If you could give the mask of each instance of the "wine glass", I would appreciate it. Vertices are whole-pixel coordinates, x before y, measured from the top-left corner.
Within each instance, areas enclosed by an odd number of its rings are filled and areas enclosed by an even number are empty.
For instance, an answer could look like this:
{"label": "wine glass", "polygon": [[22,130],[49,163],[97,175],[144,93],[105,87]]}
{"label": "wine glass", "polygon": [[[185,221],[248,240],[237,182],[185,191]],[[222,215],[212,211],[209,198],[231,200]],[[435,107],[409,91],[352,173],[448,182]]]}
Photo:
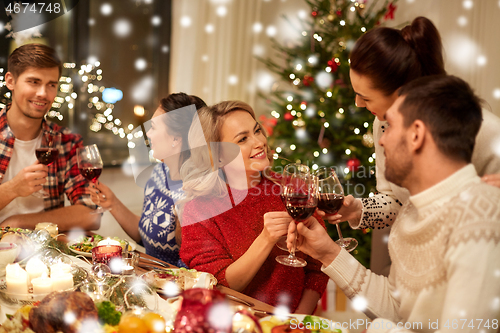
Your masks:
{"label": "wine glass", "polygon": [[[297,172],[290,175],[287,179],[285,187],[283,189],[283,196],[285,201],[285,205],[288,213],[296,223],[305,221],[313,214],[317,206],[317,176],[300,172],[296,169]],[[303,267],[307,265],[307,262],[303,259],[295,256],[296,244],[296,236],[293,243],[293,246],[289,252],[289,255],[284,255],[276,257],[276,260],[280,263],[288,266],[297,267]]]}
{"label": "wine glass", "polygon": [[[59,154],[58,146],[60,145],[61,141],[61,135],[62,134],[48,131],[43,131],[42,135],[42,139],[41,146],[35,150],[35,154],[37,159],[40,163],[48,166],[52,164],[57,158]],[[39,198],[47,198],[51,195],[42,189],[38,191],[33,193],[32,192],[32,196]]]}
{"label": "wine glass", "polygon": [[[286,206],[286,201],[284,191],[287,182],[291,175],[299,173],[304,174],[309,174],[310,170],[308,166],[303,164],[297,163],[291,163],[286,165],[283,171],[281,181],[281,193],[280,195],[284,205]],[[280,250],[288,251],[287,244],[287,235],[283,235],[277,242],[276,245]]]}
{"label": "wine glass", "polygon": [[[314,173],[318,178],[318,209],[322,210],[328,215],[332,215],[336,214],[342,206],[344,201],[344,194],[343,189],[337,176],[334,169],[330,167],[321,167]],[[357,240],[353,238],[343,238],[339,224],[337,222],[336,227],[340,239],[336,241],[339,246],[350,252],[356,248],[358,244]]]}
{"label": "wine glass", "polygon": [[[99,150],[96,144],[94,144],[78,148],[77,149],[77,158],[78,166],[79,170],[83,177],[92,182],[95,183],[101,174],[103,168],[103,164]],[[102,213],[108,210],[103,208],[99,206],[100,200],[98,195],[97,198],[97,204],[98,208],[91,213]]]}

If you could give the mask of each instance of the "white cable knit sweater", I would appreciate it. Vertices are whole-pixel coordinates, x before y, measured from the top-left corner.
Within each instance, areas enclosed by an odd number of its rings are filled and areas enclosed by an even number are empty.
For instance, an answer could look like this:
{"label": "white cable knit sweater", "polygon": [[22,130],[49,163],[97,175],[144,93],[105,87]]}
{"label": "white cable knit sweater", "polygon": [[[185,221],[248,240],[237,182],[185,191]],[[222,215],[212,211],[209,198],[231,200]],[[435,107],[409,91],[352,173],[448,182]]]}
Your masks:
{"label": "white cable knit sweater", "polygon": [[[500,189],[481,182],[471,163],[438,184],[410,198],[403,206],[392,228],[389,240],[389,250],[393,264],[388,278],[377,275],[366,269],[344,250],[328,267],[323,267],[323,271],[351,298],[358,296],[366,298],[368,304],[365,313],[372,318],[385,318],[375,320],[369,329],[368,333],[381,332],[498,332],[500,316]],[[397,328],[397,322],[401,328],[405,324],[413,330]]]}

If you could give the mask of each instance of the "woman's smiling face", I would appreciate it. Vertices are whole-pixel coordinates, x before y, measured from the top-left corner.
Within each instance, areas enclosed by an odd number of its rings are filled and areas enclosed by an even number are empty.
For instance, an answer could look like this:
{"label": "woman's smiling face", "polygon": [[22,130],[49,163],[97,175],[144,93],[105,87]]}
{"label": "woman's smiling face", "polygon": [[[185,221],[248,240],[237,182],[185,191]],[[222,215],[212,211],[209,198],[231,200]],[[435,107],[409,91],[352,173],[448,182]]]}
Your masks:
{"label": "woman's smiling face", "polygon": [[269,166],[269,162],[267,154],[267,139],[265,136],[260,124],[248,112],[239,110],[230,113],[227,115],[221,128],[221,141],[234,143],[239,146],[242,155],[247,176],[251,176],[262,171]]}

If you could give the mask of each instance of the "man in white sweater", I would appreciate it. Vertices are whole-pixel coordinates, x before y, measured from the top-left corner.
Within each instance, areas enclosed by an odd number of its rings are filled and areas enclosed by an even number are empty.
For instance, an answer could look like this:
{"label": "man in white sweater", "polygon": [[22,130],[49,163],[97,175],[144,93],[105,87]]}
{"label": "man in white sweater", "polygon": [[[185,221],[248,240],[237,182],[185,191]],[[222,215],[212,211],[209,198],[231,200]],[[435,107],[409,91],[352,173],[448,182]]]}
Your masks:
{"label": "man in white sweater", "polygon": [[[366,269],[348,253],[333,242],[324,229],[314,218],[298,225],[298,249],[322,262],[324,271],[344,292],[349,298],[357,298],[361,304],[366,304],[364,311],[373,321],[366,332],[499,332],[500,303],[500,189],[482,182],[470,162],[476,136],[482,121],[480,102],[466,82],[453,76],[437,76],[418,79],[401,88],[399,97],[385,115],[389,126],[379,141],[385,149],[386,163],[385,175],[388,180],[409,190],[410,195],[393,225],[389,239],[389,251],[393,263],[388,277],[379,276]],[[289,246],[294,237],[290,233]]]}

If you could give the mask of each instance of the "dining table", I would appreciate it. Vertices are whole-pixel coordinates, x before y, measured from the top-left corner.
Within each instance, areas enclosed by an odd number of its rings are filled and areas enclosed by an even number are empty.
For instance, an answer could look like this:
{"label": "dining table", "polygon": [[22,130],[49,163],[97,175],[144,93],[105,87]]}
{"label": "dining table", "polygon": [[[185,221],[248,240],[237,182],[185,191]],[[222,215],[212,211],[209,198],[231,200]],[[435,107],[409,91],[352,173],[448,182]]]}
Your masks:
{"label": "dining table", "polygon": [[[263,317],[275,314],[275,307],[227,287],[217,283],[216,288],[228,297],[227,298],[231,305],[242,305],[251,308],[251,309],[256,317]],[[142,252],[138,252],[140,255],[138,264],[136,268],[136,273],[139,275],[153,269],[179,268]],[[163,298],[167,296],[159,295]]]}
{"label": "dining table", "polygon": [[[230,304],[236,306],[241,305],[251,309],[255,316],[260,318],[275,314],[275,307],[227,287],[217,283],[216,288],[225,295]],[[140,275],[149,271],[156,269],[156,270],[167,269],[174,269],[179,267],[173,265],[140,251],[134,250],[139,254],[139,258],[136,268],[135,266],[136,275]],[[57,240],[66,244],[70,241],[66,235],[61,235]],[[91,236],[95,233],[87,232],[87,236]],[[159,293],[159,296],[166,299],[165,295]]]}

